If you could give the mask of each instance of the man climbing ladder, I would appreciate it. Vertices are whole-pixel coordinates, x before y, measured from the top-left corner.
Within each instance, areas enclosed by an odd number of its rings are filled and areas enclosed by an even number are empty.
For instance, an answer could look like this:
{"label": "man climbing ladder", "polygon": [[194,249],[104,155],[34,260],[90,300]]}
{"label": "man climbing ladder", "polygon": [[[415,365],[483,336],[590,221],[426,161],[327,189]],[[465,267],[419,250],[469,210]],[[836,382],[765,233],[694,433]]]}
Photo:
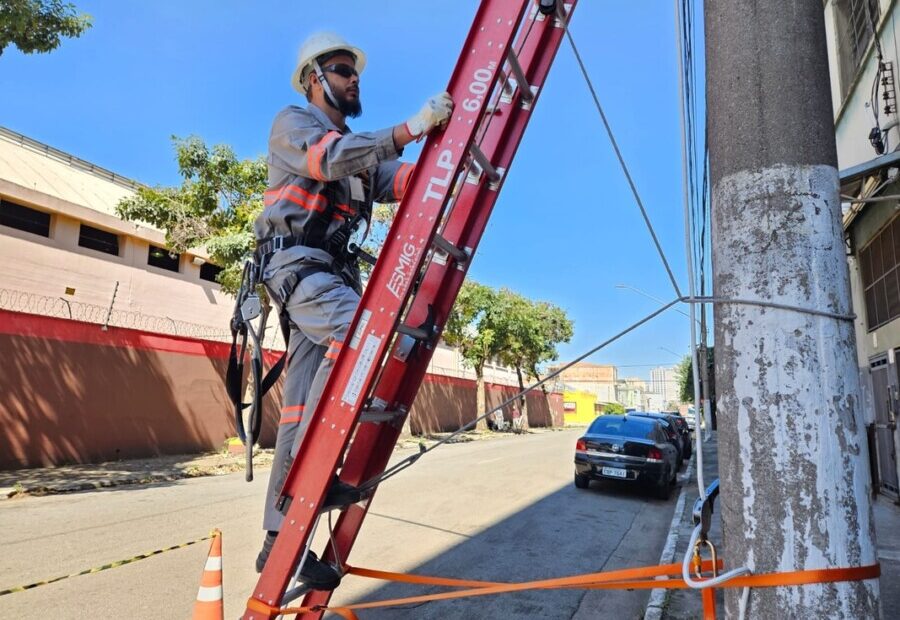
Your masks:
{"label": "man climbing ladder", "polygon": [[[447,121],[446,128],[430,134],[414,171],[406,181],[397,170],[392,187],[406,185],[398,211],[367,286],[356,306],[355,315],[331,349],[330,369],[320,389],[315,377],[303,413],[306,424],[277,500],[286,514],[244,613],[245,620],[277,617],[282,606],[302,595],[310,618],[319,618],[332,590],[315,586],[309,591],[289,586],[295,577],[311,586],[305,571],[313,535],[322,513],[338,493],[332,489],[337,471],[349,494],[364,493],[362,500],[346,506],[333,524],[329,518],[330,543],[321,556],[327,565],[345,573],[349,554],[436,345],[530,117],[563,34],[563,26],[577,2],[486,0],[480,3],[447,89],[456,105],[451,111],[447,95],[437,97],[404,127],[390,129],[399,146]],[[333,147],[345,133],[319,127],[294,167],[307,176],[316,171],[319,153]],[[321,93],[322,110],[329,112],[326,94],[335,102],[353,90],[353,72],[342,69],[349,81],[333,80],[318,62],[309,72],[326,75],[327,79],[308,77],[305,85],[341,86],[341,92]],[[304,292],[318,275],[300,272],[300,285],[267,269],[268,285],[274,292],[283,282]],[[290,194],[308,203],[312,191],[321,192],[324,186],[312,184]],[[368,166],[379,168],[380,145],[379,141]],[[317,182],[329,181],[323,166]],[[367,135],[377,142],[387,131]],[[271,185],[281,187],[286,181],[276,177]],[[319,288],[324,297],[332,292],[327,285]],[[374,194],[374,176],[366,178]],[[290,314],[294,300],[287,295]],[[284,256],[284,248],[270,260]],[[330,118],[333,128],[342,125]]]}
{"label": "man climbing ladder", "polygon": [[[308,100],[308,107],[289,106],[277,114],[269,137],[268,180],[264,211],[254,223],[257,241],[256,260],[267,290],[289,323],[288,368],[274,461],[266,499],[264,525],[267,533],[255,567],[262,572],[284,516],[275,504],[293,459],[313,412],[357,308],[361,292],[358,251],[370,221],[373,201],[394,203],[402,198],[414,166],[396,161],[405,145],[424,136],[449,117],[453,105],[447,92],[431,98],[417,115],[397,126],[370,133],[352,133],[345,122],[362,114],[358,76],[365,69],[366,55],[334,33],[318,33],[309,37],[300,49],[297,65],[291,79],[293,87]],[[299,574],[309,587],[325,591],[335,588],[341,579],[335,569],[310,553]],[[358,490],[335,479],[324,502],[328,509],[360,501]]]}

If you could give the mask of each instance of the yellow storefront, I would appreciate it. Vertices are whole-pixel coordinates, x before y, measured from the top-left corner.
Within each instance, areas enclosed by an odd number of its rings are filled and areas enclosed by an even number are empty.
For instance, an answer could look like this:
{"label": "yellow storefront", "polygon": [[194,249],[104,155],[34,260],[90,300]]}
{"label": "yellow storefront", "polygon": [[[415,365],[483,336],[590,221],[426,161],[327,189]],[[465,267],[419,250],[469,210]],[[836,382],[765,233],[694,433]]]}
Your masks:
{"label": "yellow storefront", "polygon": [[564,418],[565,424],[584,425],[588,424],[593,421],[597,414],[595,408],[597,397],[595,393],[583,391],[567,391],[563,393],[563,400]]}

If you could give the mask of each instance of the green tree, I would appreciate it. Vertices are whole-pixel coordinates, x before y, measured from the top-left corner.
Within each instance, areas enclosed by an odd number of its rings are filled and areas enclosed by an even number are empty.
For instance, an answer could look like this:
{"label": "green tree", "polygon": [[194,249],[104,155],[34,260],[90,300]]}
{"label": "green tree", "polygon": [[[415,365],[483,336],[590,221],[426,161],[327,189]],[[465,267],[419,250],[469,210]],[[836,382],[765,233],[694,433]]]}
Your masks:
{"label": "green tree", "polygon": [[[476,403],[477,415],[483,414],[487,410],[484,379],[484,364],[499,354],[496,319],[497,309],[497,294],[492,288],[467,279],[463,284],[446,324],[443,336],[448,345],[457,347],[464,360],[476,371]],[[485,420],[481,420],[476,427],[483,430],[487,425]]]}
{"label": "green tree", "polygon": [[[503,288],[498,295],[495,318],[498,336],[498,361],[516,369],[520,391],[524,390],[524,374],[539,378],[539,367],[544,363],[558,358],[557,345],[570,340],[573,334],[573,324],[562,309],[547,302],[534,302],[512,291]],[[520,401],[523,427],[527,429],[527,401],[524,394]]]}
{"label": "green tree", "polygon": [[626,411],[624,405],[617,403],[606,403],[603,407],[603,414],[624,414]]}
{"label": "green tree", "polygon": [[[676,376],[679,383],[679,394],[680,398],[683,403],[693,403],[695,399],[694,391],[692,358],[688,354],[676,367]],[[707,365],[710,386],[709,384],[708,396],[711,401],[711,405],[714,410],[715,406],[715,394],[714,347],[707,348]],[[702,383],[703,376],[701,372],[700,379]]]}
{"label": "green tree", "polygon": [[690,403],[694,401],[694,391],[692,357],[687,354],[676,367],[675,371],[679,386],[679,397],[683,403]]}
{"label": "green tree", "polygon": [[0,4],[0,56],[8,45],[12,44],[25,54],[50,52],[60,46],[62,37],[78,37],[92,25],[91,18],[88,14],[77,14],[74,5],[57,0],[3,0]]}
{"label": "green tree", "polygon": [[175,187],[140,188],[135,196],[123,199],[117,206],[117,214],[125,220],[145,222],[165,232],[169,251],[179,253],[198,248],[204,248],[216,265],[224,269],[216,278],[226,292],[234,295],[239,287],[243,263],[254,247],[253,222],[262,209],[267,180],[266,163],[262,157],[251,160],[239,160],[228,145],[207,146],[199,137],[173,138],[182,183]]}

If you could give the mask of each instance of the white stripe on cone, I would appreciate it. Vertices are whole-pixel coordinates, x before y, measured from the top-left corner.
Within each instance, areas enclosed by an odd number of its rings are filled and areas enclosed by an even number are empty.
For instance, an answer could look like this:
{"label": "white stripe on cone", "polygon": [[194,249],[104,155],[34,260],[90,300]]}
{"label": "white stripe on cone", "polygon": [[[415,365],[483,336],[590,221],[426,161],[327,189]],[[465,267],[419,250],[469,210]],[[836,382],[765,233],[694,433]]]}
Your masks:
{"label": "white stripe on cone", "polygon": [[222,571],[222,556],[208,556],[204,570],[209,571]]}
{"label": "white stripe on cone", "polygon": [[197,600],[199,602],[213,602],[223,600],[223,589],[221,585],[220,586],[206,587],[201,586],[198,591]]}

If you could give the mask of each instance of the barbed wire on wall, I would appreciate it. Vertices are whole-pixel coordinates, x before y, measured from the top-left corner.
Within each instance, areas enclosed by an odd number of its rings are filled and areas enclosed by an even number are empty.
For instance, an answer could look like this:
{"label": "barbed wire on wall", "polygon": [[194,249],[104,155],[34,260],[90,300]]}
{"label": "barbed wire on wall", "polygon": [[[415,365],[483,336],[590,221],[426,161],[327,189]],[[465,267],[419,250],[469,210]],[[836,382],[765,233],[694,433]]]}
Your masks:
{"label": "barbed wire on wall", "polygon": [[227,329],[177,320],[170,317],[149,315],[136,311],[120,310],[106,306],[85,303],[61,297],[46,296],[27,292],[0,288],[0,309],[97,324],[100,328],[105,324],[109,326],[221,342],[231,342],[231,334]]}

